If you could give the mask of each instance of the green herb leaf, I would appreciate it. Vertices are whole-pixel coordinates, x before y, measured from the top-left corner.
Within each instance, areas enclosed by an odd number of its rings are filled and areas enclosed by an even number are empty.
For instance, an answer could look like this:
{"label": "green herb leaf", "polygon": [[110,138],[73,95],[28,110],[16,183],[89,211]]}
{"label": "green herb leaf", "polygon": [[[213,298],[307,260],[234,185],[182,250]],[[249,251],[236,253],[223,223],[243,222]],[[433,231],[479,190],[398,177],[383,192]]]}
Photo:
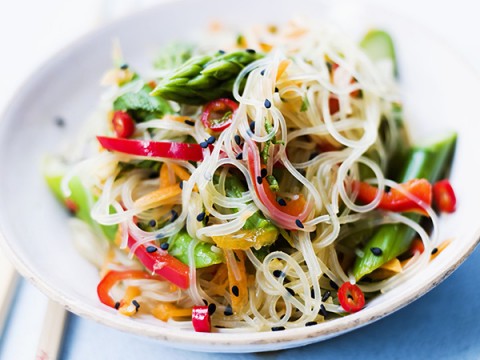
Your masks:
{"label": "green herb leaf", "polygon": [[[132,110],[137,111],[139,110],[144,111],[151,113],[161,114],[172,113],[173,111],[168,102],[162,98],[158,96],[154,96],[150,95],[151,88],[146,84],[140,91],[136,92],[129,92],[124,94],[120,96],[114,101],[113,105],[113,109],[116,110],[128,111]],[[140,119],[136,119],[137,121]]]}

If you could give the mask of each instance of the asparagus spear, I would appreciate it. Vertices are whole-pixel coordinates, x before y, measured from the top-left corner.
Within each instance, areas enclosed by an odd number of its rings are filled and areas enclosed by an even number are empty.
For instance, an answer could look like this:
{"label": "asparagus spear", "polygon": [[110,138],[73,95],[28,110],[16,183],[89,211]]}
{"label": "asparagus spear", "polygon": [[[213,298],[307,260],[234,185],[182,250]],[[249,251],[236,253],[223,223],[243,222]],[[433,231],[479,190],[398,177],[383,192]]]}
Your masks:
{"label": "asparagus spear", "polygon": [[263,56],[253,51],[248,50],[246,51],[239,51],[227,54],[219,52],[212,56],[198,56],[190,59],[178,68],[168,77],[161,80],[151,94],[168,100],[172,100],[180,103],[192,105],[201,105],[212,100],[223,97],[231,97],[232,90],[235,79],[243,68],[252,62],[261,58]]}
{"label": "asparagus spear", "polygon": [[[194,252],[195,268],[202,268],[217,264],[224,262],[223,252],[216,252],[212,251],[212,244],[201,242],[195,246]],[[189,266],[188,249],[193,239],[184,229],[169,239],[169,243],[170,245],[168,249],[170,254]]]}
{"label": "asparagus spear", "polygon": [[[75,177],[69,182],[69,186],[71,193],[70,197],[66,198],[61,190],[61,182],[64,174],[46,172],[44,176],[47,184],[55,196],[61,203],[67,207],[70,205],[70,209],[76,217],[88,224],[92,228],[101,232],[109,241],[114,241],[118,226],[114,225],[102,225],[93,220],[90,214],[92,205],[95,201],[95,199],[91,193],[85,188],[79,178]],[[111,208],[111,212],[113,212],[114,208]]]}
{"label": "asparagus spear", "polygon": [[[388,224],[380,227],[363,248],[364,257],[357,257],[353,269],[353,274],[357,280],[370,273],[384,264],[408,250],[415,235],[415,231],[409,227],[403,224]],[[457,137],[456,133],[453,133],[440,140],[429,145],[416,147],[412,148],[408,156],[402,173],[398,181],[403,182],[416,178],[424,178],[432,182],[437,181],[445,175],[452,159]],[[418,222],[422,217],[417,214],[410,214],[410,219]],[[380,255],[374,255],[370,249],[378,247],[382,251]]]}

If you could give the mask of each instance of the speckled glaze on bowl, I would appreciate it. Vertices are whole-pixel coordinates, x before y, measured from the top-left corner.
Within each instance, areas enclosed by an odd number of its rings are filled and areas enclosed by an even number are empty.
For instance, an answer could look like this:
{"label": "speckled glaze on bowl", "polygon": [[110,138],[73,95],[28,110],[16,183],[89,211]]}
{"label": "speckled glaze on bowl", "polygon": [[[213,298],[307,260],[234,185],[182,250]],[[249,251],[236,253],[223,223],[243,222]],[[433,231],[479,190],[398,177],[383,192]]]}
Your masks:
{"label": "speckled glaze on bowl", "polygon": [[[173,39],[185,38],[197,29],[202,29],[226,4],[221,0],[201,1],[187,0],[165,4],[122,19],[92,33],[60,52],[37,70],[14,98],[0,122],[0,241],[20,273],[50,297],[74,313],[124,331],[157,339],[171,346],[192,350],[215,352],[251,352],[283,349],[325,340],[368,324],[397,310],[418,298],[441,282],[465,260],[479,242],[480,234],[476,212],[480,189],[476,183],[479,173],[472,164],[479,164],[475,154],[479,122],[472,122],[471,115],[476,113],[478,77],[443,44],[420,27],[363,1],[350,2],[304,0],[271,2],[254,0],[245,0],[233,10],[221,14],[222,21],[242,25],[261,22],[282,22],[297,14],[331,21],[357,37],[370,27],[382,27],[392,33],[397,45],[406,115],[414,139],[419,139],[444,129],[456,129],[460,135],[451,179],[457,191],[458,211],[441,219],[441,238],[453,238],[454,242],[417,276],[371,301],[361,312],[313,326],[277,332],[253,333],[196,333],[178,329],[150,318],[133,319],[121,316],[99,303],[96,293],[98,272],[75,251],[70,240],[71,236],[65,222],[66,216],[49,193],[40,175],[39,165],[42,154],[56,152],[60,142],[72,137],[98,102],[101,90],[98,84],[101,75],[110,65],[111,39],[118,38],[121,42],[125,56],[134,68],[146,68],[161,45]],[[63,116],[66,120],[65,128],[54,127],[54,116]]]}

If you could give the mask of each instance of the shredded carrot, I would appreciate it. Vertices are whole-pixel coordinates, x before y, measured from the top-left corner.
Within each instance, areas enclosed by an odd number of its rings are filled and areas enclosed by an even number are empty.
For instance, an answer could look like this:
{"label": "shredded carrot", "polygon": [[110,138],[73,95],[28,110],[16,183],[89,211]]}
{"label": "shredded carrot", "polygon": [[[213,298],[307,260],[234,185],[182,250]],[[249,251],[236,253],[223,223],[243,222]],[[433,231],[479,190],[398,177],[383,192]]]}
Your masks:
{"label": "shredded carrot", "polygon": [[248,303],[248,297],[247,274],[245,266],[245,262],[246,256],[244,252],[240,250],[234,250],[232,251],[226,251],[226,260],[228,271],[229,288],[231,299],[232,310],[237,313],[241,311]]}
{"label": "shredded carrot", "polygon": [[437,247],[436,246],[437,251],[434,252],[431,256],[431,260],[435,259],[447,246],[451,243],[452,239],[448,239],[444,241]]}
{"label": "shredded carrot", "polygon": [[175,197],[181,194],[182,189],[180,187],[178,183],[173,185],[162,188],[145,195],[136,200],[134,204],[136,208],[148,209],[162,205],[170,204],[175,203]]}
{"label": "shredded carrot", "polygon": [[287,59],[285,59],[281,61],[278,67],[276,79],[278,81],[279,79],[285,71],[290,64],[291,64],[291,60]]}
{"label": "shredded carrot", "polygon": [[265,43],[264,44],[263,42],[259,44],[262,51],[266,52],[270,52],[272,50],[273,46],[271,44]]}
{"label": "shredded carrot", "polygon": [[169,166],[171,166],[174,172],[177,177],[184,181],[187,181],[190,177],[191,176],[189,172],[182,167],[176,164],[173,163]]}
{"label": "shredded carrot", "polygon": [[124,315],[128,316],[132,316],[137,313],[138,309],[137,308],[132,302],[137,297],[141,294],[140,288],[136,286],[128,286],[125,292],[125,294],[120,303],[119,312]]}
{"label": "shredded carrot", "polygon": [[151,312],[155,317],[163,321],[167,321],[171,318],[186,317],[191,317],[192,312],[191,308],[181,308],[171,303],[162,302],[152,309]]}
{"label": "shredded carrot", "polygon": [[161,167],[159,177],[159,186],[160,188],[164,188],[168,186],[172,185],[170,181],[169,172],[169,166],[167,163],[163,163]]}

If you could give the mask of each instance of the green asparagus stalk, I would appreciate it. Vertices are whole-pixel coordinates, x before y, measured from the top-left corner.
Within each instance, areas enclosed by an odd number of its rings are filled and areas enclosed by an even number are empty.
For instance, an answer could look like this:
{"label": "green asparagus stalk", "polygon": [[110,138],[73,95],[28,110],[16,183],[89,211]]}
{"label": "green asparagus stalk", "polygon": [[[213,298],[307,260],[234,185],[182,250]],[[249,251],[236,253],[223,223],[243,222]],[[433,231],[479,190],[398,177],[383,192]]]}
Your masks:
{"label": "green asparagus stalk", "polygon": [[384,59],[391,59],[393,63],[393,69],[395,76],[398,76],[398,67],[396,59],[395,47],[392,39],[388,33],[382,30],[372,29],[367,33],[361,41],[360,45],[370,58],[374,61],[380,61]]}
{"label": "green asparagus stalk", "polygon": [[201,105],[212,100],[223,97],[231,97],[233,85],[236,78],[242,69],[253,61],[260,59],[263,56],[253,51],[247,50],[228,53],[219,52],[212,56],[198,56],[190,59],[174,71],[169,77],[162,79],[151,93],[151,95],[160,96],[165,99],[175,101],[179,103],[193,105]]}
{"label": "green asparagus stalk", "polygon": [[[118,226],[114,225],[101,225],[91,218],[91,208],[96,200],[89,190],[86,189],[78,177],[73,177],[69,183],[69,188],[72,194],[68,198],[64,195],[61,189],[61,183],[64,175],[62,171],[51,171],[53,159],[46,159],[44,166],[44,176],[48,186],[55,196],[57,200],[67,207],[70,205],[72,211],[77,218],[87,223],[90,227],[106,237],[108,240],[113,241],[117,232]],[[111,212],[115,211],[112,207]],[[57,169],[60,167],[53,166]]]}
{"label": "green asparagus stalk", "polygon": [[[363,257],[357,257],[353,269],[353,274],[357,280],[370,273],[384,264],[400,255],[408,250],[416,233],[413,229],[403,224],[388,224],[381,226],[369,240],[363,248]],[[404,182],[416,178],[424,178],[433,183],[445,176],[452,159],[455,147],[457,137],[456,133],[452,133],[444,138],[429,145],[415,147],[411,149],[404,166],[403,171],[398,180],[400,182]],[[422,216],[416,214],[409,214],[408,217],[414,221],[419,222]],[[371,248],[377,248],[381,249],[381,255],[372,254]]]}
{"label": "green asparagus stalk", "polygon": [[[183,230],[169,238],[169,254],[175,257],[184,263],[190,266],[189,253],[189,249],[190,245],[194,239],[184,230]],[[195,246],[194,253],[195,268],[202,268],[217,264],[224,262],[223,252],[216,252],[212,251],[212,244],[204,242],[200,242]]]}

